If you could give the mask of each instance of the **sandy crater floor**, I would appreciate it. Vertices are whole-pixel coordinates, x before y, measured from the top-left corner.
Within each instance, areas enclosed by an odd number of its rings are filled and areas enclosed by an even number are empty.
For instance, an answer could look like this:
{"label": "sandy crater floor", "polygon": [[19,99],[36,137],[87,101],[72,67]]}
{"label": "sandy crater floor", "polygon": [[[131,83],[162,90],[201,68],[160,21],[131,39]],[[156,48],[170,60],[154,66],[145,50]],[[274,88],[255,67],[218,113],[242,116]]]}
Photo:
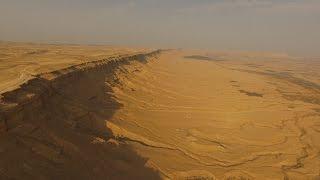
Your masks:
{"label": "sandy crater floor", "polygon": [[[299,72],[303,72],[310,75],[316,71],[312,68],[308,71],[299,65],[299,61],[289,61],[284,57],[274,58],[272,62],[268,61],[257,61],[235,60],[231,57],[216,61],[213,55],[205,54],[210,58],[200,58],[192,55],[197,52],[169,51],[146,64],[136,63],[126,66],[117,72],[119,83],[113,89],[115,98],[124,106],[106,123],[114,134],[128,142],[142,156],[148,158],[148,165],[158,170],[164,178],[174,178],[243,179],[319,179],[320,163],[320,122],[319,107],[320,90],[315,79],[303,77]],[[284,73],[288,68],[295,69],[295,72]]]}

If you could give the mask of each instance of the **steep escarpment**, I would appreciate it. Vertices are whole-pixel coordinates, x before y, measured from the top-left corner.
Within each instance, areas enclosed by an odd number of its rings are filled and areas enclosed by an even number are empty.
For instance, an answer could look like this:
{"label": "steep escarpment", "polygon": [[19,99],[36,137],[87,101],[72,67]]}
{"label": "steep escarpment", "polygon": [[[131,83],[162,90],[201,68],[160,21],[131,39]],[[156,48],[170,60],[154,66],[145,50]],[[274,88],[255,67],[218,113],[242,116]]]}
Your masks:
{"label": "steep escarpment", "polygon": [[139,156],[127,144],[120,144],[113,140],[113,135],[106,126],[106,122],[122,105],[113,98],[112,85],[118,82],[113,72],[125,64],[129,64],[133,61],[146,62],[148,58],[155,58],[160,51],[156,51],[146,54],[139,54],[128,56],[116,57],[69,67],[65,69],[38,75],[24,84],[18,89],[2,94],[0,105],[0,178],[5,179],[125,179],[131,178],[138,179],[159,179],[158,173],[152,169],[145,167],[147,160]]}

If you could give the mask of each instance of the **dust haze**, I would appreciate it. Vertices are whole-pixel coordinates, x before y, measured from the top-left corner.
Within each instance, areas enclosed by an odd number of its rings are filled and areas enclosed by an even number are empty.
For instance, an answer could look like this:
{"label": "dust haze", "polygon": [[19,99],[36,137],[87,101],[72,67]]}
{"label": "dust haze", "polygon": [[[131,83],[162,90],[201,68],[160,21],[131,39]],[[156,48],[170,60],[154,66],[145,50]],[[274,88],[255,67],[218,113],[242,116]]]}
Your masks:
{"label": "dust haze", "polygon": [[207,179],[237,180],[266,179],[306,179],[315,180],[320,178],[320,61],[319,57],[320,3],[316,0],[279,0],[202,0],[198,1],[184,0],[108,0],[70,0],[66,1],[32,0],[27,1],[11,0],[0,0],[0,179],[46,180],[91,179],[170,179],[174,180]]}
{"label": "dust haze", "polygon": [[291,0],[276,1],[272,0],[257,0],[253,1],[247,0],[225,0],[221,1],[203,0],[198,1],[184,0],[163,1],[155,0],[123,0],[119,1],[113,0],[104,1],[100,0],[70,0],[66,1],[60,0],[53,1],[47,0],[30,0],[26,1],[14,0],[0,0],[0,39],[4,40],[15,41],[51,43],[107,44],[112,45],[122,45],[164,48],[195,48],[215,50],[250,51],[267,51],[290,54],[307,57],[319,57],[320,35],[319,36],[320,3],[316,0],[307,0],[303,1]]}

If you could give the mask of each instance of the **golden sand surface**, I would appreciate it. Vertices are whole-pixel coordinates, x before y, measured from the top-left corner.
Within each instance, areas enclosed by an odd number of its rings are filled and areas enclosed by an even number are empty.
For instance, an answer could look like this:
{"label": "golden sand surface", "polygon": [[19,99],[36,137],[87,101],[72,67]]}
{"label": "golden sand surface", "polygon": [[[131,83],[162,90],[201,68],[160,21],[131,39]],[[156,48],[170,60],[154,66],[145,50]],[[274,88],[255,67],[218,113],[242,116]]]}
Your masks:
{"label": "golden sand surface", "polygon": [[162,54],[159,59],[149,61],[147,65],[138,63],[125,67],[129,73],[118,72],[119,82],[113,89],[116,99],[123,105],[107,123],[107,125],[117,137],[129,143],[140,155],[149,159],[148,165],[160,171],[163,178],[176,179],[313,179],[320,179],[320,105],[319,62],[306,62],[284,56],[272,55],[239,56],[232,54],[218,57],[219,54],[194,51],[171,51]]}
{"label": "golden sand surface", "polygon": [[[209,52],[195,50],[172,50],[148,53],[143,49],[135,49],[64,45],[29,45],[2,45],[1,67],[7,67],[0,70],[2,90],[25,81],[29,78],[17,78],[21,72],[43,73],[17,90],[4,93],[0,103],[0,179],[167,179],[225,179],[229,180],[260,179],[320,179],[320,82],[319,61],[291,57],[281,54],[253,53]],[[82,62],[125,53],[130,55],[113,59],[74,67],[59,71],[59,69]],[[141,55],[131,55],[139,51]]]}

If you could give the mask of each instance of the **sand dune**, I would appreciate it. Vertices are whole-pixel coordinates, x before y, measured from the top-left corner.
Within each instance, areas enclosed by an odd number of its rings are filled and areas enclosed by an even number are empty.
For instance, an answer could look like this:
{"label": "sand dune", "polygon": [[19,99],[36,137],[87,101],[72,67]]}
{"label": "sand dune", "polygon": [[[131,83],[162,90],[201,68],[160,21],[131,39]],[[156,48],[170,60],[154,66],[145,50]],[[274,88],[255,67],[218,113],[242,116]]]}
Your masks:
{"label": "sand dune", "polygon": [[99,61],[92,61],[81,64],[64,65],[65,69],[56,66],[53,72],[35,71],[38,75],[17,89],[2,93],[1,105],[0,164],[0,177],[4,179],[318,179],[320,170],[320,101],[319,74],[316,70],[320,63],[315,61],[308,65],[297,59],[282,55],[252,54],[224,54],[212,52],[174,50],[166,51],[150,51],[144,50],[118,51],[124,54],[111,58],[104,57]]}

